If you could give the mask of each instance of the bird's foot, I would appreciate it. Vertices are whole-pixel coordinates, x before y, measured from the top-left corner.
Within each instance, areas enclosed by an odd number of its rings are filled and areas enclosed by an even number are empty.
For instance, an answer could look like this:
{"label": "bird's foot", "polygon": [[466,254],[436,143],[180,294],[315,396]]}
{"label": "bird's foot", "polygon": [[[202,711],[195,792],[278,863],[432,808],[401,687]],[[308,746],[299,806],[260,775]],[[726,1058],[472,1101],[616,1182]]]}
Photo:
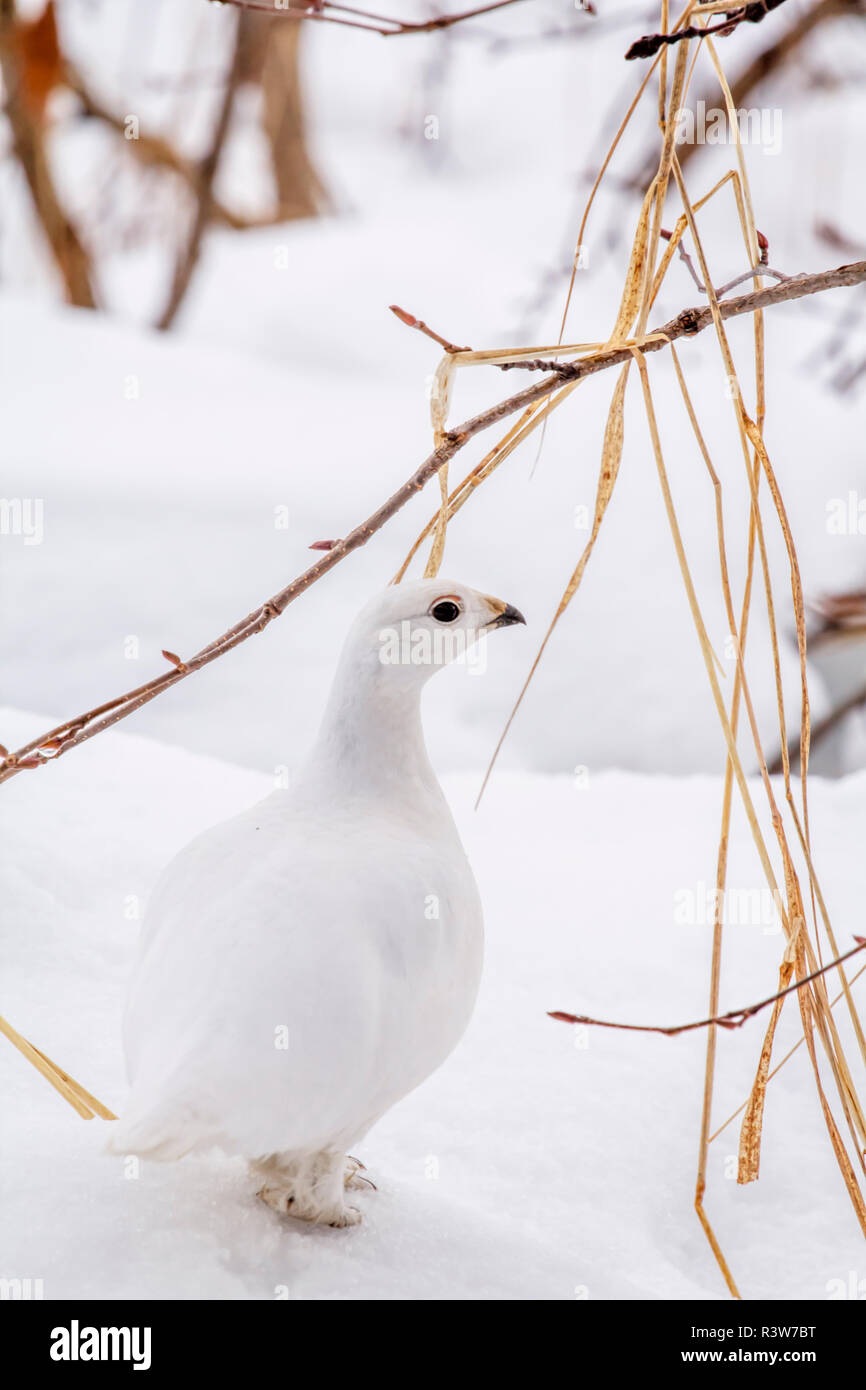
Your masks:
{"label": "bird's foot", "polygon": [[376,1186],[370,1179],[365,1176],[366,1168],[362,1162],[351,1155],[347,1155],[345,1163],[344,1178],[344,1188],[349,1189],[369,1189],[376,1190]]}
{"label": "bird's foot", "polygon": [[324,1206],[310,1202],[298,1201],[292,1189],[282,1184],[270,1184],[262,1187],[255,1195],[279,1215],[286,1215],[315,1224],[322,1224],[338,1228],[343,1228],[359,1224],[362,1218],[361,1213],[358,1209],[342,1203]]}
{"label": "bird's foot", "polygon": [[281,1185],[265,1185],[255,1195],[273,1210],[282,1215],[290,1214],[294,1201],[294,1196],[291,1189]]}
{"label": "bird's foot", "polygon": [[275,1154],[252,1162],[252,1167],[265,1179],[257,1194],[262,1201],[278,1214],[317,1224],[346,1227],[358,1224],[361,1220],[361,1212],[345,1203],[344,1192],[347,1187],[373,1186],[360,1175],[363,1167],[359,1160],[347,1157],[336,1148],[319,1152]]}
{"label": "bird's foot", "polygon": [[362,1213],[356,1208],[345,1204],[340,1210],[333,1215],[332,1219],[328,1220],[327,1224],[333,1227],[339,1228],[343,1228],[360,1224],[362,1219]]}

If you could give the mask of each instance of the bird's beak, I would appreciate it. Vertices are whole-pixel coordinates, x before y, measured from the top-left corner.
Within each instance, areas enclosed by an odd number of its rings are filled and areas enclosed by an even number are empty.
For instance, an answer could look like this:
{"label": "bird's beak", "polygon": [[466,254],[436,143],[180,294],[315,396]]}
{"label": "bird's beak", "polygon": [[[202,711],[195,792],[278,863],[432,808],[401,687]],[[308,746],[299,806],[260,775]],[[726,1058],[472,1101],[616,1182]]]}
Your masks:
{"label": "bird's beak", "polygon": [[484,624],[485,629],[494,629],[515,624],[525,624],[525,619],[522,613],[515,607],[498,599],[485,595],[485,600],[493,615],[490,621]]}

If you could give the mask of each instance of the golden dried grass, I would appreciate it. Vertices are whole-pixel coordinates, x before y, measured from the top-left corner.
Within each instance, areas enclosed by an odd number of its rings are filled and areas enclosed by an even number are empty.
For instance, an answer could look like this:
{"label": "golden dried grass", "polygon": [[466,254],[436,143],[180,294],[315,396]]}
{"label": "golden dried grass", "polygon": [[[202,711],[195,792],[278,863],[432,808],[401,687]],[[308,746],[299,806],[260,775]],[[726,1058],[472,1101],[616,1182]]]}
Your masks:
{"label": "golden dried grass", "polygon": [[[727,749],[716,872],[717,900],[710,965],[709,1000],[711,1017],[718,1013],[723,937],[722,909],[734,788],[738,790],[765,878],[779,905],[786,945],[779,966],[779,989],[813,971],[822,957],[819,919],[834,957],[840,953],[812,858],[808,800],[810,723],[803,593],[795,542],[763,432],[766,407],[763,315],[753,314],[752,366],[754,406],[750,413],[722,317],[697,219],[700,210],[727,187],[732,191],[740,237],[758,290],[762,287],[759,241],[746,163],[730,86],[711,37],[678,43],[669,79],[666,47],[650,65],[602,163],[582,216],[558,343],[553,346],[448,354],[448,385],[459,368],[543,357],[588,358],[611,346],[629,347],[639,375],[652,450],[672,539]],[[695,442],[714,490],[722,599],[735,647],[736,669],[730,703],[726,706],[711,645],[690,569],[663,453],[644,352],[649,313],[686,232],[690,235],[711,309],[716,341],[730,392],[750,496],[743,593],[737,618],[730,584],[720,475],[713,465],[677,353],[668,347]],[[660,139],[658,166],[642,200],[612,334],[605,344],[564,344],[565,328],[574,293],[577,265],[591,208],[621,138],[657,71]],[[829,1139],[854,1211],[866,1235],[866,1210],[862,1182],[849,1155],[824,1087],[815,1041],[816,1032],[862,1173],[866,1140],[863,1109],[832,1009],[844,997],[862,1059],[866,1061],[866,1041],[845,971],[839,966],[842,989],[831,1004],[823,975],[796,992],[805,1043]],[[795,1045],[775,1068],[771,1067],[776,1030],[785,1002],[778,1000],[764,1034],[749,1095],[739,1110],[712,1133],[711,1119],[717,1056],[717,1028],[708,1029],[698,1167],[694,1198],[696,1212],[732,1297],[741,1296],[705,1209],[708,1144],[742,1111],[738,1182],[757,1181],[768,1084],[800,1044]],[[691,202],[674,148],[676,113],[685,105],[693,71],[704,51],[716,75],[734,139],[736,164],[701,199]],[[788,757],[776,604],[768,556],[762,496],[767,496],[786,548],[800,668],[800,795],[797,807]],[[564,590],[488,767],[481,792],[555,627],[576,594],[593,551],[619,471],[623,445],[623,409],[631,362],[621,368],[606,419],[592,531]],[[745,654],[756,589],[764,595],[783,760],[784,809],[776,802],[746,674]],[[498,466],[566,400],[577,383],[571,383],[542,405],[531,406],[449,498],[444,484],[441,507],[418,538],[396,577],[401,579],[418,548],[433,530],[434,540],[426,572],[435,575],[442,558],[448,522]],[[777,874],[738,749],[740,709],[745,709],[780,864]],[[730,9],[727,3],[687,4],[672,27],[676,29]],[[662,243],[662,215],[669,184],[676,190],[681,206],[673,231]],[[807,922],[795,859],[797,849],[804,863],[811,905],[811,929]],[[660,31],[670,28],[667,0],[661,2]],[[434,426],[444,432],[448,421],[440,415]],[[795,836],[785,827],[785,809]]]}
{"label": "golden dried grass", "polygon": [[85,1119],[91,1119],[96,1115],[106,1120],[115,1120],[116,1116],[79,1083],[25,1038],[5,1019],[0,1016],[0,1031],[45,1078],[72,1107]]}

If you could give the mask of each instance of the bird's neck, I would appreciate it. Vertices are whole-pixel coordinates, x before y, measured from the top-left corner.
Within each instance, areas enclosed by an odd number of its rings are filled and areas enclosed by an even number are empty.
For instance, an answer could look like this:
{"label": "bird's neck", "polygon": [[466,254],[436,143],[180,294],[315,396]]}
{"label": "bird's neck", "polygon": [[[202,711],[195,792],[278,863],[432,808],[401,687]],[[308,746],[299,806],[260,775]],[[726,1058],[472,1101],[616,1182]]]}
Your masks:
{"label": "bird's neck", "polygon": [[386,799],[391,806],[445,801],[428,757],[421,724],[420,699],[424,681],[416,673],[401,675],[382,665],[376,656],[360,660],[349,650],[340,661],[315,747],[300,780],[310,789],[326,785],[339,788],[341,795],[364,801]]}

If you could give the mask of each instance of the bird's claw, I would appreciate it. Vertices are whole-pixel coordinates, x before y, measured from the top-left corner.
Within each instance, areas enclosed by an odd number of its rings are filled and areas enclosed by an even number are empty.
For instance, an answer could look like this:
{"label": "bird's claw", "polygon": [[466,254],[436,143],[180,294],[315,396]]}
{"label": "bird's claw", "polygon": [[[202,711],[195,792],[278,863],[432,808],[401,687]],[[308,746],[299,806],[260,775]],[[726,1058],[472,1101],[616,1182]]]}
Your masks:
{"label": "bird's claw", "polygon": [[376,1185],[368,1178],[362,1176],[362,1172],[366,1172],[365,1165],[352,1155],[347,1155],[344,1176],[344,1187],[348,1189],[369,1188],[376,1191]]}

